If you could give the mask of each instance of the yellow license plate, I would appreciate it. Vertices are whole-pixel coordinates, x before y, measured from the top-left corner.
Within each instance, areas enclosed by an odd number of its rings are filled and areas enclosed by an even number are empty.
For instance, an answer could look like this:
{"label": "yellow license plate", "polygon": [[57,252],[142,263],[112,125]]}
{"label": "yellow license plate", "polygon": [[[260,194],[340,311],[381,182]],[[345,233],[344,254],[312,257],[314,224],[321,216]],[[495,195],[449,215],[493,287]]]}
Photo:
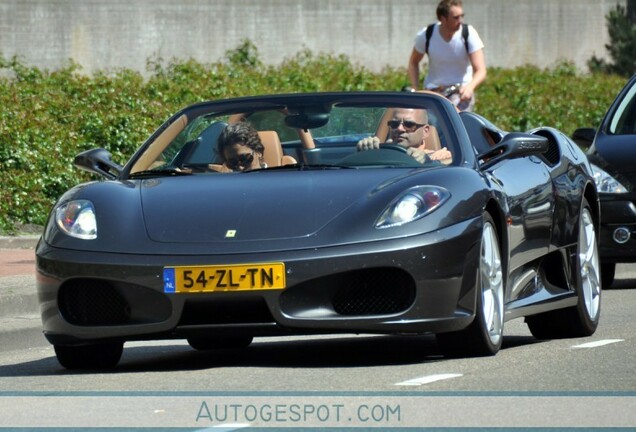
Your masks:
{"label": "yellow license plate", "polygon": [[285,263],[260,263],[258,264],[199,266],[177,266],[164,268],[164,292],[169,293],[219,292],[266,290],[277,290],[285,288]]}

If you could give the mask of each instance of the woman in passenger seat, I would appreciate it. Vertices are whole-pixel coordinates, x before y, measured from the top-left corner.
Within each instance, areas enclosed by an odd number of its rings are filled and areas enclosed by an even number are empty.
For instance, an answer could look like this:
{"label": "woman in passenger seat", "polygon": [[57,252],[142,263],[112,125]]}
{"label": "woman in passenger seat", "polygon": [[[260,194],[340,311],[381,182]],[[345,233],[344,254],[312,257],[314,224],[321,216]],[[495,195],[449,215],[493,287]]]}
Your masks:
{"label": "woman in passenger seat", "polygon": [[218,151],[224,158],[224,167],[231,171],[242,171],[263,168],[267,167],[263,160],[264,147],[261,141],[257,131],[250,123],[242,121],[228,125],[221,133],[218,139]]}

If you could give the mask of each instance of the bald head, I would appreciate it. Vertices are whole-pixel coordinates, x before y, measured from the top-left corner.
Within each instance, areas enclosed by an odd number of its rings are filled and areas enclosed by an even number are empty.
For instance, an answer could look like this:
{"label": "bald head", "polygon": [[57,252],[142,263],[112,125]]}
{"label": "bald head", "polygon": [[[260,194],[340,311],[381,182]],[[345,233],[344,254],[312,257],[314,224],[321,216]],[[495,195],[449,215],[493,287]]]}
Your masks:
{"label": "bald head", "polygon": [[423,124],[428,124],[428,118],[427,109],[397,108],[394,111],[393,117],[398,119],[402,119],[407,118],[412,119],[418,123]]}
{"label": "bald head", "polygon": [[392,115],[392,119],[389,123],[391,141],[404,147],[420,147],[429,133],[428,118],[426,109],[395,108]]}

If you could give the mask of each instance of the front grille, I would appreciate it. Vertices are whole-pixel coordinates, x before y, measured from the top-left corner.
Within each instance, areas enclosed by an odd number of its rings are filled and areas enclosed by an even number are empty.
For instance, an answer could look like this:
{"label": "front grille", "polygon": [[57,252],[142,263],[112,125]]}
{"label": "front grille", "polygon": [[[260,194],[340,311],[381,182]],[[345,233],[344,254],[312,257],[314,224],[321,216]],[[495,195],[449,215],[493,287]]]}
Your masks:
{"label": "front grille", "polygon": [[340,286],[335,293],[333,300],[333,308],[339,315],[354,316],[364,316],[400,313],[405,310],[413,303],[415,296],[415,287],[412,278],[402,271],[391,269],[370,269],[351,273],[341,280]]}
{"label": "front grille", "polygon": [[130,307],[126,301],[112,285],[105,281],[86,279],[77,279],[67,283],[60,288],[58,296],[58,303],[61,313],[65,320],[74,325],[96,326],[101,325],[119,325],[126,324],[130,319]]}

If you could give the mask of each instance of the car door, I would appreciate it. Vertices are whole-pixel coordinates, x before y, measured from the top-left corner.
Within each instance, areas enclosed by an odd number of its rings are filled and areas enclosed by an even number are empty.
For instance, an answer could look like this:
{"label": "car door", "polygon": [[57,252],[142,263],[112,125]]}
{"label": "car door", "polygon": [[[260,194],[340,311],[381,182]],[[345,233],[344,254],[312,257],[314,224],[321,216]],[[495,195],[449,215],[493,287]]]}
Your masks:
{"label": "car door", "polygon": [[522,158],[506,160],[499,163],[486,170],[487,177],[500,186],[505,193],[509,213],[506,221],[509,235],[510,271],[515,269],[546,254],[549,248],[551,235],[553,214],[555,202],[553,187],[548,169],[540,158],[536,156],[528,156]]}

